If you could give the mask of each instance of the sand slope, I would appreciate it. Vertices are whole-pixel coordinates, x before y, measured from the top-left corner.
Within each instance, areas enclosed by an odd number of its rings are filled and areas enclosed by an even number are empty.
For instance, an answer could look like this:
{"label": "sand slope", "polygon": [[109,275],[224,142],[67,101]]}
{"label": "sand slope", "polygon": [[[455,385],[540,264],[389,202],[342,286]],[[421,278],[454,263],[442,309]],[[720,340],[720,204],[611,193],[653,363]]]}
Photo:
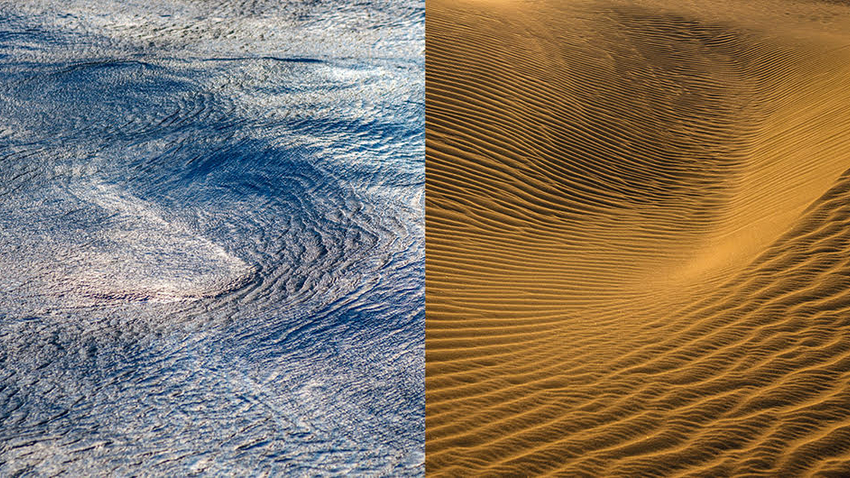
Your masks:
{"label": "sand slope", "polygon": [[428,3],[426,39],[427,150],[426,211],[426,466],[429,476],[523,476],[549,473],[567,476],[778,475],[846,476],[850,469],[850,193],[850,8],[842,4],[813,2],[670,2],[435,0]]}

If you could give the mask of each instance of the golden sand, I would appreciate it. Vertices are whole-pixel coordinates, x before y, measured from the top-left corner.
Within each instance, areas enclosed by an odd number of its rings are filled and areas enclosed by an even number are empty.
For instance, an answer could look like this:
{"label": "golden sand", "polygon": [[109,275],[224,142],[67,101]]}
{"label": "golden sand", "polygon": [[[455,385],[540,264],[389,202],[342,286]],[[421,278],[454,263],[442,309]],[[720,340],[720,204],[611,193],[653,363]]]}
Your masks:
{"label": "golden sand", "polygon": [[426,298],[426,469],[428,476],[660,476],[797,475],[850,476],[850,6],[812,1],[690,1],[428,0],[426,33],[427,257]]}

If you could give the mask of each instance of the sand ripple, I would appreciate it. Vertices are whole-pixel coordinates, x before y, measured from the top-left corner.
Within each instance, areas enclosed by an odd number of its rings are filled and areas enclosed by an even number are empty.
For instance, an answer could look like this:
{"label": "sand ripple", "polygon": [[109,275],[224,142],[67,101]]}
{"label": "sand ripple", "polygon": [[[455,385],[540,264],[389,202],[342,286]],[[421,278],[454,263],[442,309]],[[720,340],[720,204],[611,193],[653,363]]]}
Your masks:
{"label": "sand ripple", "polygon": [[427,23],[427,182],[426,469],[436,477],[554,474],[569,476],[725,476],[735,474],[791,476],[818,471],[825,477],[850,474],[850,414],[847,410],[850,358],[848,306],[850,163],[850,70],[846,6],[805,2],[719,3],[678,6],[661,2],[430,2]]}

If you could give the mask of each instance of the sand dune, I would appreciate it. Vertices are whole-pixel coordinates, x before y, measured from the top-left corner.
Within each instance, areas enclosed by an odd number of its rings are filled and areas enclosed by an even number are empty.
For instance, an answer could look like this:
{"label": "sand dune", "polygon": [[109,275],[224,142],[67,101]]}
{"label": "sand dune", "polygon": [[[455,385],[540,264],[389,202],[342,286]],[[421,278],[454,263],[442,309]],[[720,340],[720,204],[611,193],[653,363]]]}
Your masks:
{"label": "sand dune", "polygon": [[434,0],[428,4],[426,39],[427,150],[426,211],[426,470],[430,476],[565,475],[609,476],[848,475],[850,467],[850,215],[850,7],[833,2],[738,2]]}

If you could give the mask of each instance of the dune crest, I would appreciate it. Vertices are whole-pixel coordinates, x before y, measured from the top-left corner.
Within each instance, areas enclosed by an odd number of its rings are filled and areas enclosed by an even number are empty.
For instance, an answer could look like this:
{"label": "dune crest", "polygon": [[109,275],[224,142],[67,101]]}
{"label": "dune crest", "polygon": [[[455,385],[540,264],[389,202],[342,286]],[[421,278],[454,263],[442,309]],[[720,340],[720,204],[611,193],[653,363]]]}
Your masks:
{"label": "dune crest", "polygon": [[749,474],[791,476],[818,471],[829,477],[850,473],[850,416],[845,407],[850,370],[846,292],[849,286],[850,112],[850,7],[816,2],[694,2],[677,6],[669,2],[435,1],[428,5],[426,67],[426,248],[426,469],[433,476],[561,475],[624,476],[667,475],[718,476]]}

